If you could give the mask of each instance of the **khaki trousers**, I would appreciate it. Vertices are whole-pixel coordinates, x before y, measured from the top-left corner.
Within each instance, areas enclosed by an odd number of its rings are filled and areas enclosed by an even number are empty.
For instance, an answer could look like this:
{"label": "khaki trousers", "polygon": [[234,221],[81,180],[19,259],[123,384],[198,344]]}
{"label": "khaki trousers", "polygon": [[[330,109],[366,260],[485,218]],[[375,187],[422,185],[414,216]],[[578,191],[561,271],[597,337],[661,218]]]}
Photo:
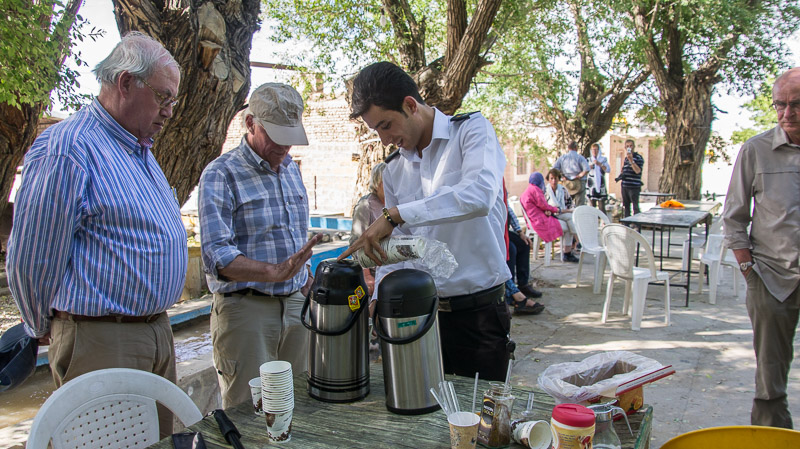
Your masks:
{"label": "khaki trousers", "polygon": [[284,360],[292,363],[292,370],[295,375],[305,372],[307,368],[309,332],[300,322],[300,314],[305,297],[299,291],[285,297],[270,297],[232,294],[228,297],[215,293],[211,316],[211,330],[213,346],[213,358],[221,391],[223,409],[251,400],[249,380],[260,376],[259,367],[265,362],[275,360]]}
{"label": "khaki trousers", "polygon": [[[51,322],[51,344],[48,351],[49,364],[56,387],[60,387],[66,382],[88,372],[109,368],[128,368],[151,372],[176,383],[176,366],[173,336],[168,316],[164,315],[152,323],[118,323],[83,321],[74,321],[56,318]],[[173,433],[173,414],[166,408],[158,404],[159,424],[159,432],[162,439]]]}
{"label": "khaki trousers", "polygon": [[771,295],[755,270],[751,270],[747,277],[747,288],[746,303],[753,329],[753,343],[757,363],[755,380],[756,388],[751,413],[751,424],[756,425],[789,428],[793,427],[791,414],[788,407],[787,392],[788,375],[793,357],[793,342],[800,314],[800,288],[796,289],[783,303]]}

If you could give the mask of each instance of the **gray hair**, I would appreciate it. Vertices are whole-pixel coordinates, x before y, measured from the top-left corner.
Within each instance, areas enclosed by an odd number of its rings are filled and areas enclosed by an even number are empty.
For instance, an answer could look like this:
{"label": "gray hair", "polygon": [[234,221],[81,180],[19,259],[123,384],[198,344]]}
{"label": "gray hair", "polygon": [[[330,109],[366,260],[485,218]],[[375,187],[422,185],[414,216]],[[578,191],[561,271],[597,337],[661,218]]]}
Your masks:
{"label": "gray hair", "polygon": [[380,162],[372,168],[370,179],[369,187],[369,191],[374,194],[377,194],[378,187],[382,181],[383,177],[383,172],[388,165],[384,162]]}
{"label": "gray hair", "polygon": [[158,69],[171,66],[180,72],[180,67],[171,54],[165,49],[161,43],[149,36],[137,31],[133,31],[126,34],[107,57],[96,66],[93,70],[98,81],[103,85],[116,83],[123,72],[128,72],[136,78],[137,85],[141,87],[143,85],[139,80],[148,78]]}

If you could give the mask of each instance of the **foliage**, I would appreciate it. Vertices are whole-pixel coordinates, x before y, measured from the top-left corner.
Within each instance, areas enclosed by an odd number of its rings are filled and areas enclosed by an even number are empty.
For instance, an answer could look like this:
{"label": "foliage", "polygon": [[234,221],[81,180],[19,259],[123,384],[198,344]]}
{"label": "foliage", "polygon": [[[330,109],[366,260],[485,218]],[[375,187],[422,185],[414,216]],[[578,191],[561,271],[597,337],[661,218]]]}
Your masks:
{"label": "foliage", "polygon": [[707,161],[712,164],[719,162],[724,162],[728,165],[731,165],[731,155],[728,150],[729,148],[729,143],[715,132],[710,137],[706,147],[705,154]]}
{"label": "foliage", "polygon": [[73,50],[74,41],[81,41],[86,37],[94,39],[103,32],[93,28],[87,33],[81,32],[85,21],[79,14],[73,18],[62,0],[0,0],[0,9],[4,16],[0,24],[0,101],[15,107],[25,104],[49,103],[51,89],[55,88],[62,103],[76,109],[89,96],[79,93],[78,73],[63,63],[64,57],[71,57],[78,67],[86,65],[80,53]]}
{"label": "foliage", "polygon": [[777,122],[777,118],[774,110],[772,107],[772,97],[771,86],[773,85],[775,77],[771,77],[767,82],[762,83],[752,100],[744,104],[744,108],[753,114],[751,118],[755,126],[732,132],[731,142],[735,144],[741,144],[753,137],[776,126]]}

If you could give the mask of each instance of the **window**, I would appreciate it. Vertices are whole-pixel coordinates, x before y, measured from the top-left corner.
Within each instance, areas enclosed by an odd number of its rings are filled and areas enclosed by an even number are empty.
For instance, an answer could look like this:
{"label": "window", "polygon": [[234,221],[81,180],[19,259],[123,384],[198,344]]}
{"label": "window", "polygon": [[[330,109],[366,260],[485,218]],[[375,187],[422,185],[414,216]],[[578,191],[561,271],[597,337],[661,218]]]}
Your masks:
{"label": "window", "polygon": [[528,173],[528,164],[526,159],[524,155],[517,155],[516,162],[516,174],[519,175],[527,175]]}

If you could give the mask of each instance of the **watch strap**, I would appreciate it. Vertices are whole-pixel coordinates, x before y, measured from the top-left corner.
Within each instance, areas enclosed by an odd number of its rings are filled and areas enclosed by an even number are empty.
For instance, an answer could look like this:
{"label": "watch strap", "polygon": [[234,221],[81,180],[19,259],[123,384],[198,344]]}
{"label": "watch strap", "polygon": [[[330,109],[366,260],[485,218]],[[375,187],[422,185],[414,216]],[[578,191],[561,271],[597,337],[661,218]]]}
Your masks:
{"label": "watch strap", "polygon": [[392,227],[397,227],[399,224],[393,220],[387,208],[383,208],[382,211],[383,215]]}

